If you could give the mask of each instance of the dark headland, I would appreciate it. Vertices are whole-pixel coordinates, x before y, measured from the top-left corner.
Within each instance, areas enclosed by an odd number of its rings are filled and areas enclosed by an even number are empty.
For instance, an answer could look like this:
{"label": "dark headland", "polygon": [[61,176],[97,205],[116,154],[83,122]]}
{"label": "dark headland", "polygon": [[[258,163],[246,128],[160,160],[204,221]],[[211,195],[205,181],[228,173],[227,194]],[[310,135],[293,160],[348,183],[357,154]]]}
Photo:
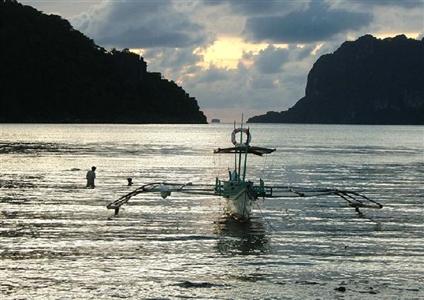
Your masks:
{"label": "dark headland", "polygon": [[370,35],[365,35],[356,40],[343,43],[334,53],[321,56],[315,63],[308,75],[305,96],[287,111],[277,112],[271,112],[250,118],[247,122],[254,123],[309,123],[344,124],[424,124],[424,39],[420,41],[408,38],[404,35],[400,35],[393,38],[378,39]]}
{"label": "dark headland", "polygon": [[22,5],[12,0],[0,0],[0,77],[1,81],[0,102],[0,122],[80,123],[206,123],[206,118],[200,110],[196,100],[175,83],[162,78],[160,73],[147,72],[147,67],[143,58],[125,49],[121,51],[116,50],[108,51],[97,45],[90,39],[71,27],[69,22],[56,15],[46,15],[29,6]]}

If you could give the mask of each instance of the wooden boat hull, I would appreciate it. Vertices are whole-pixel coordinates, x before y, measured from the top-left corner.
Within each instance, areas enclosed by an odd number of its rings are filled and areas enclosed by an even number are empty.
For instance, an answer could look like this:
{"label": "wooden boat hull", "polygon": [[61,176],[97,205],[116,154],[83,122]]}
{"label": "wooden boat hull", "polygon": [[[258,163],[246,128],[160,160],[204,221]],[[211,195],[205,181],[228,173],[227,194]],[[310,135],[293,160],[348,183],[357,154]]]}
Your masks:
{"label": "wooden boat hull", "polygon": [[225,213],[239,221],[244,221],[249,220],[252,212],[253,201],[255,200],[248,192],[247,188],[243,188],[236,193],[226,198],[226,206],[224,209]]}

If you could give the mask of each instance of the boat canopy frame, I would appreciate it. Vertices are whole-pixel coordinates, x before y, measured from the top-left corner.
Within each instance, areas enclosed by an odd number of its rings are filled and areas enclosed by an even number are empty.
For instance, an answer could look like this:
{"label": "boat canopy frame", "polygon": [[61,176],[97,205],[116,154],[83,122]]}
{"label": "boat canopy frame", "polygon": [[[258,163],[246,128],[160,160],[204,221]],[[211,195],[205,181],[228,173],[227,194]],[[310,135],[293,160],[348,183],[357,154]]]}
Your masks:
{"label": "boat canopy frame", "polygon": [[265,154],[269,154],[277,150],[272,148],[267,148],[247,145],[247,146],[240,145],[238,146],[226,148],[219,148],[214,150],[215,155],[216,154],[227,154],[229,153],[234,154],[245,153],[252,154],[260,156],[262,156]]}

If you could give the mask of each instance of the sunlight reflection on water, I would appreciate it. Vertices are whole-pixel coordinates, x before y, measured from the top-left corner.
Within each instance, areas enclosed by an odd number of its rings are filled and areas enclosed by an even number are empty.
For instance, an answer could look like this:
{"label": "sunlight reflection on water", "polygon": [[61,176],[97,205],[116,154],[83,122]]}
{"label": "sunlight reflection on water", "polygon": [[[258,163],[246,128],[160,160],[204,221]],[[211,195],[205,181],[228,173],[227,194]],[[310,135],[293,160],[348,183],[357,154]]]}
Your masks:
{"label": "sunlight reflection on water", "polygon": [[[412,126],[251,125],[253,144],[278,149],[267,158],[251,157],[248,177],[257,180],[260,176],[268,183],[288,184],[315,187],[333,187],[362,190],[385,206],[381,211],[367,211],[363,218],[334,198],[259,200],[252,222],[240,224],[222,217],[223,201],[215,197],[175,195],[164,200],[154,195],[138,197],[122,208],[118,218],[105,208],[105,204],[132,190],[126,184],[126,177],[132,177],[136,186],[153,181],[171,181],[213,184],[216,175],[225,176],[232,163],[231,157],[213,155],[212,149],[229,145],[232,125],[11,125],[0,125],[0,270],[0,292],[4,298],[175,298],[181,297],[233,299],[270,298],[334,298],[340,295],[357,298],[372,297],[375,293],[380,298],[424,298],[424,288],[421,280],[424,276],[424,203],[424,128]],[[85,173],[93,165],[97,166],[97,187],[93,190],[85,189]],[[333,290],[341,286],[347,287],[345,293]]]}

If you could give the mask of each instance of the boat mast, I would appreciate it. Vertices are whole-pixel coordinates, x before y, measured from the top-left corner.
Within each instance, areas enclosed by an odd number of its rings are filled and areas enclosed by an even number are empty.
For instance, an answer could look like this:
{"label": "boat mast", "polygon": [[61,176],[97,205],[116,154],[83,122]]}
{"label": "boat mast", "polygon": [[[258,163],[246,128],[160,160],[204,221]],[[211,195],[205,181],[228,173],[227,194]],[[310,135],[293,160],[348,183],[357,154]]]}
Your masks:
{"label": "boat mast", "polygon": [[[245,148],[244,166],[243,169],[243,182],[245,181],[246,171],[247,165],[247,161],[248,147],[250,146],[246,145]],[[248,129],[249,131],[249,128]]]}
{"label": "boat mast", "polygon": [[[238,171],[238,181],[240,181],[241,169],[241,161],[242,151],[240,150],[239,154]],[[241,129],[240,134],[240,145],[242,145],[243,141],[243,132]],[[242,113],[241,124],[240,128],[243,129],[243,115]]]}
{"label": "boat mast", "polygon": [[[234,163],[234,172],[235,174],[238,168],[237,167],[237,153],[235,150]],[[236,121],[234,121],[234,131],[236,128]]]}

